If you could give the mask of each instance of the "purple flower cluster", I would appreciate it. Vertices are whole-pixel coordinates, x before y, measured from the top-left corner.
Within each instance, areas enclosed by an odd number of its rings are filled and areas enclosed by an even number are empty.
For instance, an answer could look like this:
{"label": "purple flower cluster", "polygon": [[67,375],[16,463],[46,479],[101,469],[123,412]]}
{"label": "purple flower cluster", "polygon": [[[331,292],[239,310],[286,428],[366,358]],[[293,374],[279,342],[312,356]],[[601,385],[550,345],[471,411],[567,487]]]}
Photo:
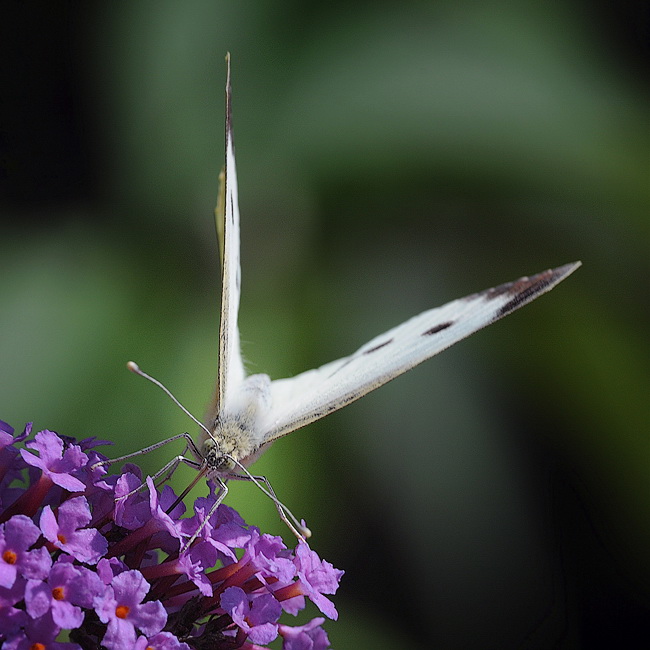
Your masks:
{"label": "purple flower cluster", "polygon": [[[18,436],[10,426],[0,420],[0,644],[4,650],[64,650],[105,648],[109,650],[236,650],[260,650],[280,636],[285,650],[324,650],[330,646],[320,616],[299,627],[278,623],[283,611],[295,615],[309,598],[327,618],[337,619],[337,611],[327,595],[335,593],[342,573],[301,542],[291,552],[280,539],[245,524],[237,512],[222,504],[201,529],[201,525],[216,496],[212,485],[209,497],[196,499],[192,517],[182,517],[186,509],[168,485],[159,492],[149,477],[143,490],[139,468],[126,465],[122,474],[109,476],[104,467],[94,465],[105,458],[92,448],[105,443],[91,438],[78,442],[44,429],[31,438],[31,424]],[[199,528],[199,535],[185,553],[179,552]]]}

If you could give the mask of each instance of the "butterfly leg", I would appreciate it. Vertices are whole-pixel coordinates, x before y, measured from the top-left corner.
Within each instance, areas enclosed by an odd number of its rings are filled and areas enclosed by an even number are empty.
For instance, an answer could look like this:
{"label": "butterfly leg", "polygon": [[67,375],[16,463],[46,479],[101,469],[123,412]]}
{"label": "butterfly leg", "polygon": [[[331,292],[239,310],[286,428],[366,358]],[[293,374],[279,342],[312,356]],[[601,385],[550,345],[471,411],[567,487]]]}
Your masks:
{"label": "butterfly leg", "polygon": [[[201,533],[214,513],[225,498],[228,492],[228,487],[225,481],[218,477],[214,477],[214,481],[218,484],[218,489],[215,500],[207,514],[195,532],[183,546],[179,554],[185,553]],[[182,493],[186,494],[193,486],[196,482],[196,480]],[[199,475],[198,479],[202,476],[204,472]]]}
{"label": "butterfly leg", "polygon": [[[303,523],[299,522],[293,514],[277,497],[267,477],[259,475],[247,475],[230,473],[228,476],[229,479],[253,482],[265,492],[274,503],[281,519],[294,535],[300,540],[305,542],[307,538],[311,536],[311,532]],[[263,482],[265,489],[259,484]]]}
{"label": "butterfly leg", "polygon": [[[180,454],[171,460],[151,477],[156,484],[156,487],[160,487],[170,479],[181,462],[197,470],[201,468],[202,464],[194,459],[187,458],[184,454]],[[162,476],[163,477],[157,484],[156,482]]]}
{"label": "butterfly leg", "polygon": [[[156,488],[158,488],[170,479],[176,469],[181,462],[186,464],[195,469],[199,470],[202,466],[202,464],[192,459],[187,458],[182,455],[178,455],[170,461],[162,468],[151,477],[154,482]],[[146,486],[146,482],[142,482],[138,487],[123,495],[117,498],[117,500],[123,500],[131,496]],[[175,503],[171,509],[173,509],[177,503],[183,499],[186,493],[184,493]],[[157,483],[156,482],[164,474],[164,478]],[[195,480],[190,487],[194,486]]]}
{"label": "butterfly leg", "polygon": [[186,439],[186,445],[184,453],[189,449],[197,459],[201,459],[201,454],[191,436],[186,431],[185,433],[179,434],[144,448],[116,458],[99,461],[91,466],[91,470],[92,470],[99,466],[108,465],[151,452],[169,443],[182,438]]}

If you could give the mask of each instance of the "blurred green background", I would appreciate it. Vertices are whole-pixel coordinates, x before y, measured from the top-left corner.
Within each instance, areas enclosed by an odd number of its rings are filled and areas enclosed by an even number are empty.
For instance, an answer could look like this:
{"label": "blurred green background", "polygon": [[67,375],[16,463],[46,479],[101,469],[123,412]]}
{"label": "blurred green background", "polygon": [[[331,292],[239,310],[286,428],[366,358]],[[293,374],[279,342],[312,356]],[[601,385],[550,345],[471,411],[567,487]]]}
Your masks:
{"label": "blurred green background", "polygon": [[[335,648],[647,647],[650,592],[650,455],[648,352],[649,153],[647,12],[637,2],[376,2],[205,1],[6,4],[2,11],[2,169],[0,257],[0,417],[18,428],[28,421],[70,436],[112,439],[116,456],[195,427],[161,392],[124,369],[131,358],[163,382],[200,418],[212,396],[217,359],[219,271],[212,215],[223,157],[224,54],[232,52],[235,133],[242,219],[243,288],[240,325],[248,369],[280,378],[350,353],[366,340],[423,310],[499,283],[578,259],[585,265],[551,294],[353,405],[277,443],[254,467],[269,477],[278,495],[313,529],[313,548],[346,573],[337,602],[341,620],[326,627]],[[251,522],[292,542],[269,501],[248,485],[234,485],[229,500]],[[152,472],[173,452],[141,458]],[[178,490],[191,478],[189,471],[174,477]]]}

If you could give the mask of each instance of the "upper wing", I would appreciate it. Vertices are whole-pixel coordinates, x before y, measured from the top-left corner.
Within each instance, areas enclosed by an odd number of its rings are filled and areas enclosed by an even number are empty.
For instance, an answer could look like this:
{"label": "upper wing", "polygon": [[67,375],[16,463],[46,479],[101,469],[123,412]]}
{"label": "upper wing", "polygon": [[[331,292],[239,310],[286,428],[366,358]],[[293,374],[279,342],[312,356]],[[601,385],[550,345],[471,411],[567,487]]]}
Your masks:
{"label": "upper wing", "polygon": [[351,355],[290,378],[273,381],[271,385],[272,409],[263,426],[263,441],[268,442],[320,418],[361,397],[478,330],[492,323],[551,289],[580,266],[580,261],[477,293],[424,312],[371,340]]}
{"label": "upper wing", "polygon": [[217,401],[216,408],[223,409],[229,395],[236,391],[245,378],[245,372],[241,355],[239,333],[237,325],[240,294],[240,223],[232,126],[230,63],[230,54],[226,56],[227,66],[225,137],[226,144],[225,173],[222,189],[223,202],[219,201],[216,212],[217,231],[221,238],[222,285],[219,342],[219,361],[216,396]]}

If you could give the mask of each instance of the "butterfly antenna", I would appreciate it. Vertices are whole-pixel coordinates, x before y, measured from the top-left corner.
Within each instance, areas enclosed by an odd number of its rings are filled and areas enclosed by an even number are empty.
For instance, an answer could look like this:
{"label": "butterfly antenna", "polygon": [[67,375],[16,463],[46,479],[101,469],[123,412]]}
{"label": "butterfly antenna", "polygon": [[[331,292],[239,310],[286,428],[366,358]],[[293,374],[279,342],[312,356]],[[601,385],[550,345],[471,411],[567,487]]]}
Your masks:
{"label": "butterfly antenna", "polygon": [[174,403],[192,420],[212,438],[211,432],[194,416],[187,410],[171,392],[170,390],[165,387],[162,383],[140,369],[140,368],[134,361],[129,361],[127,364],[127,368],[132,372],[148,380],[163,390]]}
{"label": "butterfly antenna", "polygon": [[254,483],[267,497],[271,499],[278,509],[283,520],[298,539],[304,541],[312,535],[311,530],[305,525],[297,520],[291,511],[277,497],[272,489],[268,480],[265,480],[266,486],[265,488],[259,478],[250,473],[248,469],[241,463],[229,455],[227,457],[242,470],[248,480]]}

